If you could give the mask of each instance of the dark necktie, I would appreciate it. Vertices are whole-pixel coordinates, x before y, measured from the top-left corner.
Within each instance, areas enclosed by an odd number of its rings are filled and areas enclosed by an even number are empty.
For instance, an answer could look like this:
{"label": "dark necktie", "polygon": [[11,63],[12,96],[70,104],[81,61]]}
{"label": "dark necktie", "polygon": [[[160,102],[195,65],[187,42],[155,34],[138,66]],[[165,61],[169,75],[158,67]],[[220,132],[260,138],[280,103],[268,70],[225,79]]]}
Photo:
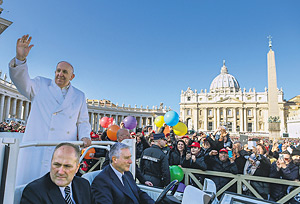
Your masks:
{"label": "dark necktie", "polygon": [[70,187],[68,186],[66,186],[64,190],[65,194],[65,200],[67,204],[73,204],[72,199],[71,201],[70,191]]}
{"label": "dark necktie", "polygon": [[122,179],[124,186],[124,187],[126,191],[130,196],[135,204],[139,204],[139,203],[130,186],[125,176],[126,175],[122,175]]}

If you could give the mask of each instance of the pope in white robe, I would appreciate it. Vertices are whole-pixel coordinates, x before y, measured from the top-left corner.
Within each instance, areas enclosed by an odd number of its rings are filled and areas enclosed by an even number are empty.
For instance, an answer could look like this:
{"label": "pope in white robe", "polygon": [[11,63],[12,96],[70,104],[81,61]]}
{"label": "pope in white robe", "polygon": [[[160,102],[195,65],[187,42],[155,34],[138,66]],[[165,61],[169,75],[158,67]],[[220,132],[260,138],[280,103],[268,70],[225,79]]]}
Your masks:
{"label": "pope in white robe", "polygon": [[[25,35],[17,41],[17,52],[16,56],[9,64],[10,77],[20,93],[31,100],[31,108],[22,142],[51,141],[70,141],[83,140],[85,145],[90,145],[90,140],[89,136],[91,129],[89,122],[88,112],[84,93],[71,85],[70,81],[75,77],[72,65],[63,61],[57,64],[54,80],[42,77],[38,77],[30,79],[26,62],[26,58],[33,45],[30,45],[31,37]],[[51,158],[54,147],[30,147],[28,148],[21,148],[19,154],[16,185],[25,184],[42,176],[50,170]]]}

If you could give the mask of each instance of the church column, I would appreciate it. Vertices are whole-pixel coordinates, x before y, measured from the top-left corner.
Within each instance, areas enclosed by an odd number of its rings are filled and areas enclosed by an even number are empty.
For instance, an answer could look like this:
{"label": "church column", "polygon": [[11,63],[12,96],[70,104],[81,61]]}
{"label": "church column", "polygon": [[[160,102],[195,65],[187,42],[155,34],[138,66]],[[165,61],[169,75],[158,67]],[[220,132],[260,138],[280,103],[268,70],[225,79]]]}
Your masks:
{"label": "church column", "polygon": [[217,128],[217,109],[215,108],[213,109],[214,117],[214,130],[218,129]]}
{"label": "church column", "polygon": [[141,123],[143,123],[142,116],[140,116],[139,121],[139,128],[143,128],[143,124]]}
{"label": "church column", "polygon": [[253,128],[253,132],[257,132],[257,109],[256,106],[253,110],[254,124]]}
{"label": "church column", "polygon": [[16,111],[17,99],[16,98],[12,98],[12,103],[11,107],[12,105],[11,117],[14,118],[16,117]]}
{"label": "church column", "polygon": [[217,127],[221,126],[220,125],[220,108],[217,108]]}
{"label": "church column", "polygon": [[119,122],[118,118],[119,116],[120,115],[116,114],[115,123],[117,125],[119,125],[118,122],[119,124],[118,120]]}
{"label": "church column", "polygon": [[25,118],[22,118],[26,121],[27,121],[29,112],[29,101],[25,101],[24,113],[23,117]]}
{"label": "church column", "polygon": [[234,108],[232,109],[233,119],[232,128],[232,132],[237,132],[236,129],[237,123],[235,122],[237,122],[236,118],[237,120],[236,115],[236,108]]}
{"label": "church column", "polygon": [[243,108],[240,108],[239,111],[240,125],[240,132],[244,132],[244,125],[243,118],[244,120],[243,112]]}
{"label": "church column", "polygon": [[182,120],[184,124],[186,120],[186,110],[187,109],[183,108],[183,111]]}
{"label": "church column", "polygon": [[154,122],[154,117],[152,115],[151,120],[151,122],[154,130],[158,129],[157,128]]}
{"label": "church column", "polygon": [[96,125],[95,132],[98,132],[99,130],[99,124],[100,126],[99,121],[99,113],[97,113],[96,116]]}
{"label": "church column", "polygon": [[94,129],[94,114],[95,113],[91,112],[91,123],[90,121],[92,129],[93,131]]}
{"label": "church column", "polygon": [[17,104],[17,111],[16,115],[17,113],[17,118],[20,119],[21,119],[22,112],[22,108],[23,102],[24,101],[20,100],[19,101]]}
{"label": "church column", "polygon": [[224,107],[223,110],[224,118],[223,116],[224,120],[224,124],[227,128],[227,108]]}
{"label": "church column", "polygon": [[247,108],[244,108],[244,116],[243,114],[244,118],[244,131],[248,132],[246,131],[248,131],[247,128]]}
{"label": "church column", "polygon": [[2,122],[4,118],[3,119],[4,108],[5,96],[3,95],[1,95],[0,100],[0,122]]}
{"label": "church column", "polygon": [[94,113],[94,128],[93,128],[95,132],[97,129],[97,113]]}
{"label": "church column", "polygon": [[205,108],[203,109],[204,121],[204,125],[203,130],[206,131],[207,131],[208,127],[207,129],[207,118],[208,120],[207,115],[207,108]]}
{"label": "church column", "polygon": [[7,97],[5,112],[4,119],[9,117],[10,109],[11,98],[12,97],[8,96]]}

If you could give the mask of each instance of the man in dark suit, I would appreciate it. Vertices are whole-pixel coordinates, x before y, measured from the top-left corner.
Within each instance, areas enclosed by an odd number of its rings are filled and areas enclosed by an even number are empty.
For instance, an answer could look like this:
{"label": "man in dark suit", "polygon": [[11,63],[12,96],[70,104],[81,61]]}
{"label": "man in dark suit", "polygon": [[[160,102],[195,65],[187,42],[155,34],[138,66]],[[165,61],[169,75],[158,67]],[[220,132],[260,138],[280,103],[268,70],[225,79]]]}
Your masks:
{"label": "man in dark suit", "polygon": [[28,184],[25,188],[23,192],[20,204],[35,204],[39,203],[48,204],[89,204],[94,203],[92,197],[89,182],[82,178],[74,176],[79,167],[79,163],[80,153],[79,147],[70,143],[60,143],[55,149],[52,157],[51,164],[51,170],[47,174],[40,178]]}
{"label": "man in dark suit", "polygon": [[129,169],[132,162],[131,158],[131,154],[128,146],[122,143],[115,143],[110,150],[109,154],[110,164],[104,168],[94,180],[92,184],[92,193],[95,199],[95,203],[100,204],[137,204],[141,203],[146,204],[154,204],[154,200],[149,197],[147,193],[143,192],[136,184],[134,179]]}

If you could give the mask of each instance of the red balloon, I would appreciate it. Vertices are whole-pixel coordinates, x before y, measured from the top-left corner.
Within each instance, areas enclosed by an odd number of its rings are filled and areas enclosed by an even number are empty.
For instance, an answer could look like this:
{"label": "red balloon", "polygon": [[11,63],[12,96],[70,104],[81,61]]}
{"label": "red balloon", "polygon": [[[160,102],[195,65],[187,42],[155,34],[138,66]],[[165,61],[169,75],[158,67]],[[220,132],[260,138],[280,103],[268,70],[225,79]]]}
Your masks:
{"label": "red balloon", "polygon": [[107,117],[103,117],[102,119],[101,117],[100,124],[103,128],[107,128],[109,125],[109,118]]}
{"label": "red balloon", "polygon": [[112,125],[114,120],[114,118],[112,117],[108,119],[109,123],[109,125]]}
{"label": "red balloon", "polygon": [[117,140],[117,131],[121,128],[117,125],[111,125],[107,130],[107,135],[110,140],[115,141]]}

